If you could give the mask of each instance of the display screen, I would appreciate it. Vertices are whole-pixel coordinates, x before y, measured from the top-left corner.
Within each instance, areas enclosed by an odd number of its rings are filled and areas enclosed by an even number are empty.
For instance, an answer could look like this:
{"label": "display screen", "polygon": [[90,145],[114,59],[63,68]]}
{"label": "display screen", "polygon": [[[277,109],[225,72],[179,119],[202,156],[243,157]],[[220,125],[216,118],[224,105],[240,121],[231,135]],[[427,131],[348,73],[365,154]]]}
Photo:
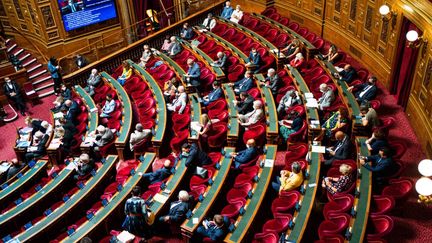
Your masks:
{"label": "display screen", "polygon": [[76,29],[94,24],[115,18],[117,17],[116,9],[115,5],[114,0],[58,0],[58,3],[62,17],[64,25],[66,31],[70,31]]}

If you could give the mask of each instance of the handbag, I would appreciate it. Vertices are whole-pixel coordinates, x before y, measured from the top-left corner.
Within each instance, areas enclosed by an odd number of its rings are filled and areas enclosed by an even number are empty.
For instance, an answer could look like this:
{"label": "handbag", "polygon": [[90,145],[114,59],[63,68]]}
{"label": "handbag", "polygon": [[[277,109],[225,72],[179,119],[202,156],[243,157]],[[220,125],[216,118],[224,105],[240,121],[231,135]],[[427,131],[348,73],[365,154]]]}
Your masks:
{"label": "handbag", "polygon": [[197,166],[195,170],[195,173],[194,174],[199,176],[203,178],[207,178],[208,177],[208,173],[207,169],[203,168],[204,167]]}

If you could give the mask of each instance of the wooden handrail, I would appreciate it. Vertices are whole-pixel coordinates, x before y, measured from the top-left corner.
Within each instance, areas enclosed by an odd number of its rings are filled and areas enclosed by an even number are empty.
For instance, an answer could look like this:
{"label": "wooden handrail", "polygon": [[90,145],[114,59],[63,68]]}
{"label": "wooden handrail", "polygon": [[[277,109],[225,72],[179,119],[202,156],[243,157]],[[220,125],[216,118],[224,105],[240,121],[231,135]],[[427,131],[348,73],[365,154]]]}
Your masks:
{"label": "wooden handrail", "polygon": [[15,27],[13,26],[10,27],[20,35],[36,49],[39,54],[43,59],[46,64],[48,61],[48,59],[35,44],[31,41],[22,33]]}

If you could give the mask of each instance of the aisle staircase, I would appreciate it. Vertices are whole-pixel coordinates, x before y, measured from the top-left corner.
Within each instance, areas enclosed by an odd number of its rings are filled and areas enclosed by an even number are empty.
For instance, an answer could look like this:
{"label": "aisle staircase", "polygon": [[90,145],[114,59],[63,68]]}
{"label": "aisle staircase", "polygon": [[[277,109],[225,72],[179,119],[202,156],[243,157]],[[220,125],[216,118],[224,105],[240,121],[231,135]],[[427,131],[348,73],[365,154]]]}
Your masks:
{"label": "aisle staircase", "polygon": [[53,81],[50,74],[47,70],[46,65],[42,63],[28,51],[18,46],[18,45],[14,40],[8,39],[6,42],[7,51],[9,55],[12,54],[16,56],[21,61],[24,68],[26,68],[28,74],[29,80],[32,84],[40,99],[41,98],[47,96],[54,93],[53,85]]}

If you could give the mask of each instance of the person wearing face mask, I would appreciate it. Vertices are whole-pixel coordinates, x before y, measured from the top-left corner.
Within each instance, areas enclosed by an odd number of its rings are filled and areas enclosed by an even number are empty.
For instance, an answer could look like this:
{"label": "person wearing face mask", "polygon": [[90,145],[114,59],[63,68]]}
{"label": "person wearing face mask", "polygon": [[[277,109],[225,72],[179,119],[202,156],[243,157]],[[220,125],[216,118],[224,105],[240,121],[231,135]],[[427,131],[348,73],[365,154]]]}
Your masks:
{"label": "person wearing face mask", "polygon": [[242,127],[246,128],[252,125],[257,123],[262,120],[264,116],[263,105],[261,101],[259,100],[255,100],[253,103],[253,110],[250,112],[244,115],[238,115],[238,119],[239,123]]}
{"label": "person wearing face mask", "polygon": [[274,98],[277,96],[279,88],[281,84],[281,80],[279,76],[276,73],[275,69],[271,68],[269,70],[268,68],[267,76],[265,80],[265,82],[261,82],[261,84],[266,86],[266,87],[270,88]]}
{"label": "person wearing face mask", "polygon": [[288,109],[296,105],[300,105],[302,104],[302,100],[298,94],[298,92],[294,90],[288,90],[284,96],[283,96],[278,105],[277,110],[279,117],[283,117]]}
{"label": "person wearing face mask", "polygon": [[261,57],[259,53],[257,52],[256,48],[253,47],[251,50],[251,51],[247,60],[247,63],[245,65],[246,67],[255,69],[259,69],[259,67],[261,63]]}
{"label": "person wearing face mask", "polygon": [[234,83],[229,83],[228,85],[233,88],[236,95],[239,95],[240,93],[249,91],[253,86],[253,84],[252,73],[249,71],[248,70],[245,74],[244,78]]}
{"label": "person wearing face mask", "polygon": [[234,10],[231,6],[230,1],[226,1],[225,5],[221,14],[221,17],[225,19],[230,19],[232,14]]}
{"label": "person wearing face mask", "polygon": [[90,94],[88,95],[93,96],[95,93],[95,89],[100,83],[100,81],[101,79],[97,69],[92,69],[91,73],[88,79],[87,80],[87,87],[84,89]]}
{"label": "person wearing face mask", "polygon": [[233,158],[234,165],[236,169],[240,167],[243,164],[250,162],[250,161],[258,156],[258,151],[256,147],[255,140],[253,139],[249,139],[246,143],[246,149],[238,152],[233,152],[229,155]]}
{"label": "person wearing face mask", "polygon": [[26,108],[25,104],[21,95],[20,88],[18,84],[10,79],[9,77],[5,77],[5,83],[3,89],[4,89],[4,93],[7,97],[10,100],[14,103],[19,111],[20,111],[21,115],[25,116],[25,112]]}
{"label": "person wearing face mask", "polygon": [[375,76],[371,76],[370,78],[369,76],[368,82],[353,86],[349,87],[348,90],[352,92],[353,90],[357,90],[354,94],[355,97],[359,104],[364,104],[369,101],[375,99],[377,92],[378,89],[376,85],[377,78]]}
{"label": "person wearing face mask", "polygon": [[322,95],[318,100],[318,107],[321,111],[322,110],[330,106],[334,100],[335,99],[333,91],[327,84],[323,83],[319,86],[319,89],[322,94]]}
{"label": "person wearing face mask", "polygon": [[25,154],[25,158],[27,162],[31,161],[31,160],[39,158],[45,155],[46,154],[46,150],[45,146],[49,138],[49,135],[45,134],[40,131],[38,131],[34,134],[33,139],[32,146],[28,148],[28,152]]}
{"label": "person wearing face mask", "polygon": [[185,74],[184,75],[186,78],[187,83],[189,83],[193,86],[198,87],[200,86],[200,79],[201,71],[199,66],[197,62],[190,58],[188,59],[187,60],[188,72]]}

